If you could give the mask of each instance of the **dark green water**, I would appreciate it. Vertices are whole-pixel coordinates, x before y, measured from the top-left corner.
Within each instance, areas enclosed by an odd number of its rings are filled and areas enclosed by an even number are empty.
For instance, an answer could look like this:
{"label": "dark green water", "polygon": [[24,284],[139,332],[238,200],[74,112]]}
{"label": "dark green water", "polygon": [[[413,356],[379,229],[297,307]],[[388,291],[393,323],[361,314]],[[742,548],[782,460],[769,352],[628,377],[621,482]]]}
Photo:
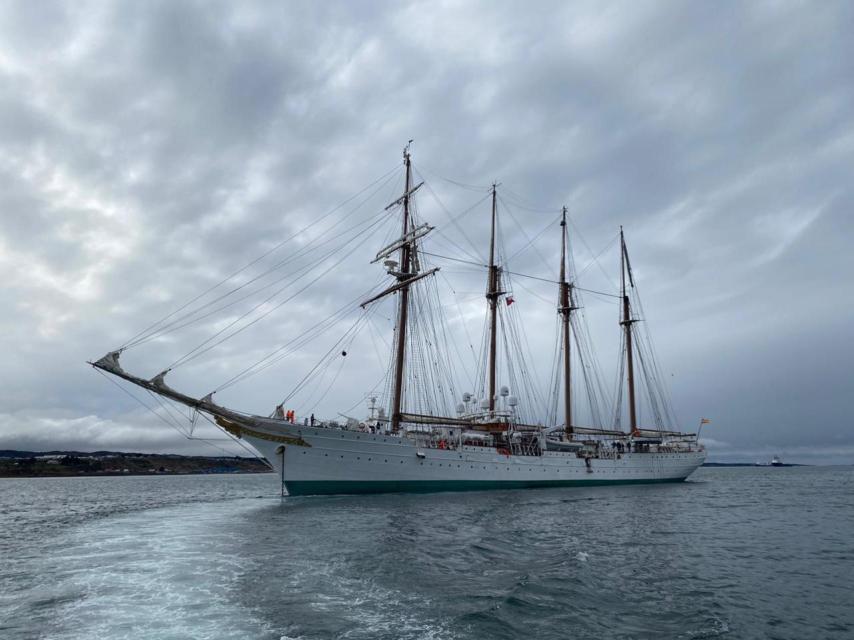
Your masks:
{"label": "dark green water", "polygon": [[703,468],[684,484],[472,493],[279,499],[273,476],[35,479],[0,481],[0,638],[691,638],[854,638],[854,467],[828,468]]}

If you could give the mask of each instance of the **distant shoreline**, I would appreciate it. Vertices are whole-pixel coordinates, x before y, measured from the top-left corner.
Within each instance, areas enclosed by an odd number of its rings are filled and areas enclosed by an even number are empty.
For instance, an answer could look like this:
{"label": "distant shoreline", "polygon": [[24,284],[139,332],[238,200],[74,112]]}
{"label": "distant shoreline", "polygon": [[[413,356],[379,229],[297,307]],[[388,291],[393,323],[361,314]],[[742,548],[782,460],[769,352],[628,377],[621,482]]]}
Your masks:
{"label": "distant shoreline", "polygon": [[174,454],[151,454],[105,451],[92,452],[60,451],[34,452],[30,451],[0,450],[0,478],[149,476],[166,475],[208,475],[268,473],[272,471],[263,459],[235,456],[186,456]]}

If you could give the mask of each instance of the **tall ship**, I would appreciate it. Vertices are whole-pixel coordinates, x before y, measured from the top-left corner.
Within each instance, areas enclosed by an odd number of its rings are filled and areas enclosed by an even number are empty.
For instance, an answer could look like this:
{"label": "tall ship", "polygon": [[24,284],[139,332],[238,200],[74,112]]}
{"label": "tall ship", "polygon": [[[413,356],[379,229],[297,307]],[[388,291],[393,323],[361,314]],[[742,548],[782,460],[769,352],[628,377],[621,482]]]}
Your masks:
{"label": "tall ship", "polygon": [[[406,146],[396,199],[361,221],[325,214],[90,365],[190,438],[199,419],[207,420],[243,447],[247,443],[270,463],[283,494],[300,495],[536,488],[684,481],[704,462],[706,454],[696,434],[679,430],[647,331],[640,329],[642,311],[623,230],[613,239],[619,253],[619,287],[605,292],[581,288],[570,249],[571,236],[566,207],[534,238],[526,236],[527,246],[549,232],[561,258],[556,270],[535,276],[515,271],[505,250],[500,221],[504,209],[498,183],[484,189],[478,202],[450,219],[451,236],[421,219],[416,199],[426,181],[415,182],[410,146]],[[373,287],[326,317],[319,317],[254,363],[239,370],[215,390],[205,395],[182,393],[165,382],[168,373],[208,353],[306,293],[309,287],[342,266],[336,255],[355,252],[396,222],[397,229],[370,259],[383,270]],[[352,407],[331,418],[314,415],[322,400],[337,393],[335,384],[361,329],[375,330],[376,309],[384,309],[394,329],[384,339],[386,368],[381,380],[363,396],[368,410],[364,418],[351,417]],[[306,368],[283,401],[265,416],[221,406],[214,395],[278,364],[292,373],[310,347],[329,336],[316,365]],[[524,317],[513,294],[514,282],[526,277],[553,288],[554,345],[549,351],[550,383],[540,385],[536,372],[545,363],[532,356]],[[186,326],[204,324],[218,312],[226,316],[203,342],[151,378],[130,374],[119,361],[126,351],[170,339]],[[588,292],[608,299],[619,312],[613,330],[621,345],[615,388],[609,393],[597,363],[581,297]],[[468,352],[452,335],[466,330],[461,305],[445,295],[454,288],[441,269],[451,264],[485,277],[485,314],[479,350],[468,335]],[[489,218],[489,236],[485,255],[464,249],[461,219],[473,210]],[[290,409],[300,395],[310,396],[302,408]],[[248,300],[249,310],[239,315],[235,308]],[[453,308],[462,316],[456,323],[448,319]],[[430,245],[437,232],[445,242]]]}

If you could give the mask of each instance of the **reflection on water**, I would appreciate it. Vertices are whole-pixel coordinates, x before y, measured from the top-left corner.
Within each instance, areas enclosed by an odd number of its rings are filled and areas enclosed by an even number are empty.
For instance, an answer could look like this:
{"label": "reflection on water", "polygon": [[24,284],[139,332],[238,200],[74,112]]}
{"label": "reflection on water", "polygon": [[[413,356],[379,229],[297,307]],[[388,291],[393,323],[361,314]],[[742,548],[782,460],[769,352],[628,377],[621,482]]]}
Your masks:
{"label": "reflection on water", "polygon": [[854,566],[850,534],[854,527],[850,468],[802,469],[702,469],[686,484],[494,492],[279,499],[271,476],[148,478],[40,480],[2,481],[0,543],[5,561],[0,572],[0,638],[93,638],[474,638],[802,637],[849,638],[854,634],[854,602],[848,577]]}

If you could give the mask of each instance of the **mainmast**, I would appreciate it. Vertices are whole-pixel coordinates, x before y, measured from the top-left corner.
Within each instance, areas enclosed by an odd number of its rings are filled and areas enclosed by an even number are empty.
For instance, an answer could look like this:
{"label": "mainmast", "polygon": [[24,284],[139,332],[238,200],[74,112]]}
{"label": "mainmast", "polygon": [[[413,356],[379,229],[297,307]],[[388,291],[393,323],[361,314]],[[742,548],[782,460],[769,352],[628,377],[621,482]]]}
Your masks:
{"label": "mainmast", "polygon": [[567,256],[567,229],[566,218],[567,208],[563,206],[561,225],[562,229],[561,238],[561,258],[559,284],[560,288],[560,297],[558,311],[561,316],[563,348],[564,356],[564,395],[565,429],[566,434],[572,434],[571,373],[571,354],[570,350],[571,340],[571,313],[575,308],[572,304],[572,285],[567,282],[566,264]]}
{"label": "mainmast", "polygon": [[499,268],[495,263],[496,220],[497,210],[497,196],[495,182],[492,187],[491,239],[490,244],[488,280],[486,296],[489,305],[490,327],[488,386],[489,411],[494,413],[496,394],[495,388],[496,384],[497,328],[497,301],[500,294],[498,290],[499,280]]}
{"label": "mainmast", "polygon": [[624,328],[625,332],[627,367],[628,396],[630,419],[630,433],[634,434],[638,432],[636,409],[633,363],[632,324],[636,321],[631,319],[629,298],[627,294],[626,283],[626,275],[632,288],[634,284],[622,227],[620,229],[621,249],[621,292],[623,303],[623,311],[621,324]]}
{"label": "mainmast", "polygon": [[[399,431],[401,419],[401,405],[403,390],[403,378],[406,350],[406,341],[408,314],[409,290],[412,252],[410,242],[404,242],[400,250],[400,268],[397,278],[401,285],[400,290],[398,316],[398,325],[392,403],[391,427],[393,432]],[[402,200],[403,210],[402,238],[406,239],[408,231],[410,214],[410,194],[412,179],[409,145],[404,149],[405,179],[405,188]]]}

